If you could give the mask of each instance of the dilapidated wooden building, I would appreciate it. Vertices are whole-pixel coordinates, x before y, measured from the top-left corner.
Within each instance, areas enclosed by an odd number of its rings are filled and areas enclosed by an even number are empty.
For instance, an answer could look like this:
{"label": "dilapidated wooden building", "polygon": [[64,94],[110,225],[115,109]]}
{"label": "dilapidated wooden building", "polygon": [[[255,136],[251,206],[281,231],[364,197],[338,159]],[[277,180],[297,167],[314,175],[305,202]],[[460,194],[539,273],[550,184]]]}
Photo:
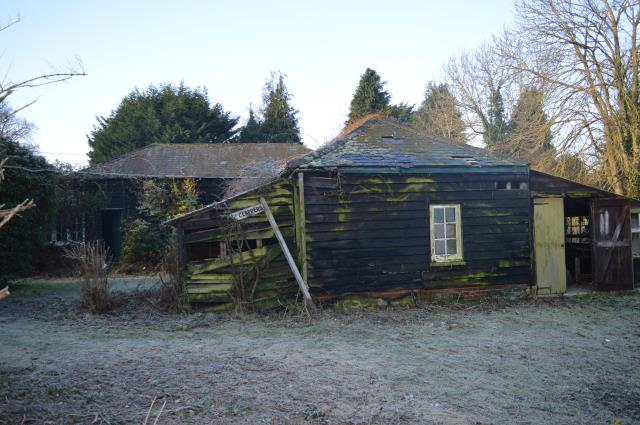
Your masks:
{"label": "dilapidated wooden building", "polygon": [[[168,182],[188,178],[195,179],[200,203],[207,205],[223,198],[226,185],[231,181],[237,179],[261,179],[257,163],[272,167],[309,152],[309,149],[300,144],[286,143],[235,143],[231,144],[152,144],[80,171],[77,175],[84,179],[87,190],[102,192],[104,196],[96,216],[89,219],[81,216],[70,218],[66,216],[65,225],[58,229],[58,242],[81,242],[94,239],[102,239],[117,259],[120,255],[123,238],[123,229],[128,221],[138,214],[137,209],[143,180],[152,180]],[[88,222],[94,223],[91,229],[86,226]]]}
{"label": "dilapidated wooden building", "polygon": [[[376,116],[321,149],[290,162],[282,177],[270,184],[208,206],[172,221],[182,236],[184,279],[190,302],[223,309],[238,301],[269,305],[283,303],[299,290],[274,231],[279,229],[313,298],[321,301],[351,297],[365,297],[391,300],[409,296],[427,298],[446,292],[466,297],[498,292],[554,294],[565,292],[567,282],[590,285],[597,289],[628,289],[633,287],[630,213],[630,202],[622,197],[535,171],[524,161],[494,157],[481,149],[433,137],[388,118]],[[263,204],[272,212],[278,228],[269,225]]]}

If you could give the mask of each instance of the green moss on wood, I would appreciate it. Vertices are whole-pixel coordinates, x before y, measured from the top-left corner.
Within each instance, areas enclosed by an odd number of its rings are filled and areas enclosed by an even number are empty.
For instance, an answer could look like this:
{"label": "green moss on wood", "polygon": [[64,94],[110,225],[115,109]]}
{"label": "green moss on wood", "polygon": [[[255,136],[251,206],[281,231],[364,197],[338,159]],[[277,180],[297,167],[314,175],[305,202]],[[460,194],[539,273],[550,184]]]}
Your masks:
{"label": "green moss on wood", "polygon": [[221,283],[229,282],[233,282],[233,274],[219,274],[221,273],[213,274],[209,274],[203,273],[205,274],[188,274],[187,277],[189,280],[196,281],[204,281],[215,280]]}
{"label": "green moss on wood", "polygon": [[478,272],[455,277],[453,280],[454,282],[464,284],[472,282],[475,285],[491,284],[488,282],[483,282],[484,279],[507,276],[507,272]]}
{"label": "green moss on wood", "polygon": [[227,295],[231,290],[233,286],[232,284],[209,284],[203,285],[195,284],[187,284],[187,293],[192,294],[204,294],[223,295]]}
{"label": "green moss on wood", "polygon": [[239,265],[242,259],[243,264],[248,264],[266,255],[270,247],[261,247],[252,250],[234,254],[230,256],[213,260],[209,262],[192,263],[187,265],[188,274],[200,274],[222,268],[234,264]]}

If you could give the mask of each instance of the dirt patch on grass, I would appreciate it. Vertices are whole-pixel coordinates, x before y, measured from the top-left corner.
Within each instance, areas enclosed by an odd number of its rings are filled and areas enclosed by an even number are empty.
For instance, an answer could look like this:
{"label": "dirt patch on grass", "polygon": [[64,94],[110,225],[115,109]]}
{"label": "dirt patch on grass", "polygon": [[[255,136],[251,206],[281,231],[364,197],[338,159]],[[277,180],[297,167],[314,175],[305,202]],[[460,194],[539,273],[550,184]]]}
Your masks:
{"label": "dirt patch on grass", "polygon": [[[153,398],[157,399],[152,417],[166,401],[159,423],[301,423],[308,424],[389,423],[441,423],[445,424],[556,423],[637,423],[640,419],[640,326],[640,294],[590,296],[529,302],[437,306],[433,304],[412,310],[326,311],[311,321],[298,317],[277,315],[239,318],[228,315],[195,314],[189,315],[161,314],[135,302],[117,314],[94,316],[76,310],[71,296],[51,294],[15,298],[0,307],[0,423],[142,423]],[[48,303],[59,296],[59,305]]]}

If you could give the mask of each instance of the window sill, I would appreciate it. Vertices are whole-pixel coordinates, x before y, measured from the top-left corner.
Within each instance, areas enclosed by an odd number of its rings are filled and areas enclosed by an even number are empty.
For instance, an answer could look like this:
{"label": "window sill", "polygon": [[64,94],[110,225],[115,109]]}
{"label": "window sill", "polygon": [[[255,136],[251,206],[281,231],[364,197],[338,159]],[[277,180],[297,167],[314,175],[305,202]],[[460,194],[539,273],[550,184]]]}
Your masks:
{"label": "window sill", "polygon": [[432,262],[430,263],[430,267],[447,267],[460,266],[464,266],[468,263],[462,260],[453,260],[455,261],[437,262]]}

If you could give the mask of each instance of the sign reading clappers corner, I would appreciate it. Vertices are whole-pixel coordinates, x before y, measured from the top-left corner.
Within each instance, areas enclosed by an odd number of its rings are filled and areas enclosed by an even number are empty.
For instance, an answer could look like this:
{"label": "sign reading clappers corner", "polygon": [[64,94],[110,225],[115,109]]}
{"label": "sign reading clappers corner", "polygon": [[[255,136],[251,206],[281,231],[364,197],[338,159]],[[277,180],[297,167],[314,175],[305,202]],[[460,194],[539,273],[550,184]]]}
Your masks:
{"label": "sign reading clappers corner", "polygon": [[258,204],[259,205],[252,206],[229,214],[229,217],[237,221],[256,215],[264,212],[264,209],[262,205]]}

